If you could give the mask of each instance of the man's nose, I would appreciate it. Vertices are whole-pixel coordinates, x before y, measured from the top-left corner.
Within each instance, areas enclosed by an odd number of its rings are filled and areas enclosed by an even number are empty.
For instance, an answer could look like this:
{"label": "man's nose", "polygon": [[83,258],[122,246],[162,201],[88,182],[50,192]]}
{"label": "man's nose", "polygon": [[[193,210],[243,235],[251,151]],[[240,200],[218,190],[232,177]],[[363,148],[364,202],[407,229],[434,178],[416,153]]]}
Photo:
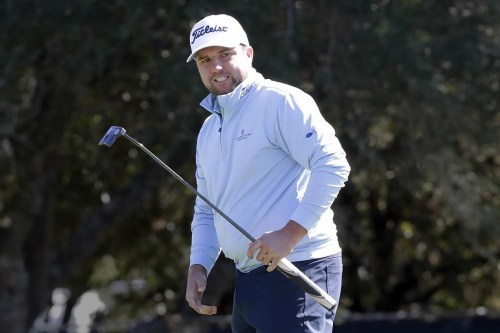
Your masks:
{"label": "man's nose", "polygon": [[220,59],[217,58],[213,60],[212,66],[212,70],[215,71],[220,71],[222,68],[222,63]]}

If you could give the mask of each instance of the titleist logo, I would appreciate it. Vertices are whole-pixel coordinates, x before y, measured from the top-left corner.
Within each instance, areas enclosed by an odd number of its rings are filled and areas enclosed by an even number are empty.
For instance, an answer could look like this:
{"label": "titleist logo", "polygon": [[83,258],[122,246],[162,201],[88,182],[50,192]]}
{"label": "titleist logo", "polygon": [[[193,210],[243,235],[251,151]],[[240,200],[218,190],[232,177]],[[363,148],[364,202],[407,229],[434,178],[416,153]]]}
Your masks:
{"label": "titleist logo", "polygon": [[191,44],[193,44],[197,38],[198,38],[206,34],[214,32],[227,32],[228,28],[229,27],[221,27],[216,25],[213,27],[206,25],[208,26],[203,26],[193,31],[192,35],[193,39],[192,38]]}

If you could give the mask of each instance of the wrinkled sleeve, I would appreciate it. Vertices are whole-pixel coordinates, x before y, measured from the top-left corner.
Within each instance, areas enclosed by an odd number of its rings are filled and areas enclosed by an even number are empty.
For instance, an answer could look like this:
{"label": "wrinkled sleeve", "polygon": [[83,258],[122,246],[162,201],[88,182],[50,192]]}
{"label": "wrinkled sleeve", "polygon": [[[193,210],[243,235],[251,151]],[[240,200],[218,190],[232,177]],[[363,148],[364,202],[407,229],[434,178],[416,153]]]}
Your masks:
{"label": "wrinkled sleeve", "polygon": [[317,105],[311,96],[302,92],[287,95],[277,111],[275,125],[275,136],[276,142],[284,151],[305,168],[310,171],[309,181],[300,203],[290,218],[309,230],[311,226],[319,220],[321,215],[330,208],[347,179],[350,172],[350,167],[344,150],[335,134],[335,130],[322,116]]}
{"label": "wrinkled sleeve", "polygon": [[[191,225],[192,239],[191,243],[190,266],[197,264],[204,266],[208,273],[211,271],[221,251],[214,224],[213,209],[201,199],[197,195],[195,203],[193,219]],[[206,182],[203,174],[202,169],[198,163],[198,155],[197,158],[197,166],[196,173],[197,189],[203,196],[207,197]]]}

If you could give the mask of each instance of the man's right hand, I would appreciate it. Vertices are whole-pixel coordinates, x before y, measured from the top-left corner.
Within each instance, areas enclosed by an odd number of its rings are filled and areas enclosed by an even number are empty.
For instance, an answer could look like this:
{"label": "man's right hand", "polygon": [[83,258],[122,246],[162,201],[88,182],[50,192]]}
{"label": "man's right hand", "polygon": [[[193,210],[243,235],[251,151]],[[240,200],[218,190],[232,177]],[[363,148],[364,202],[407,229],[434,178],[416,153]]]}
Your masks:
{"label": "man's right hand", "polygon": [[204,305],[201,302],[203,294],[206,288],[207,280],[207,273],[205,268],[201,265],[195,264],[189,268],[188,276],[187,281],[186,296],[186,300],[191,308],[193,308],[197,313],[202,314],[209,315],[213,315],[217,313],[217,307]]}

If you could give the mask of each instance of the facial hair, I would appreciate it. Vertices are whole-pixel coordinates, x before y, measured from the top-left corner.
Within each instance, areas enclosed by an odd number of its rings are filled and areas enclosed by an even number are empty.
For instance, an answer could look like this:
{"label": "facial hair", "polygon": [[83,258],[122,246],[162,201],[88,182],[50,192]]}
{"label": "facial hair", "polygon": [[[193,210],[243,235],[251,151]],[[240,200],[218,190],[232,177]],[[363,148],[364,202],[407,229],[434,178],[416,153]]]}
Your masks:
{"label": "facial hair", "polygon": [[235,90],[237,86],[243,82],[243,77],[238,73],[239,74],[231,75],[229,76],[228,80],[233,80],[233,82],[229,91],[222,91],[219,89],[215,88],[213,84],[213,80],[211,80],[209,85],[205,87],[214,95],[224,95],[229,93]]}

